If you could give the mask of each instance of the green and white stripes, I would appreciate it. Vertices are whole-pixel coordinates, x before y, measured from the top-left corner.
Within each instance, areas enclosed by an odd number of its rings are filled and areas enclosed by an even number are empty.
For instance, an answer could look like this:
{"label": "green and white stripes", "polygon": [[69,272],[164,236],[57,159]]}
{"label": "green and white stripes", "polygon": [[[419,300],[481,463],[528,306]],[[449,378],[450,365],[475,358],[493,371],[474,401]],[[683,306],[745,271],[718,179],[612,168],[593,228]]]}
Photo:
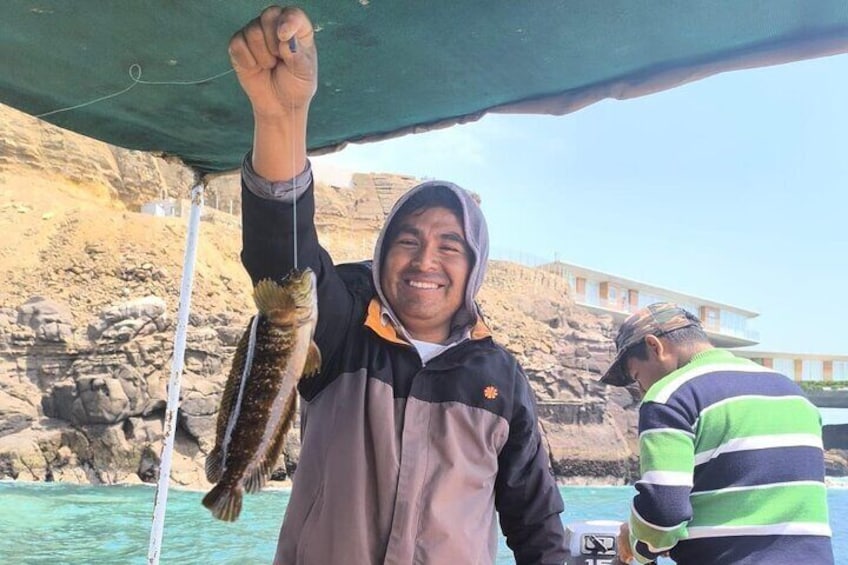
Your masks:
{"label": "green and white stripes", "polygon": [[[656,383],[647,393],[640,409],[640,457],[641,479],[635,484],[638,493],[634,500],[630,520],[632,543],[638,561],[645,564],[661,552],[672,550],[672,556],[694,558],[707,547],[715,549],[715,554],[745,556],[747,551],[761,551],[763,536],[782,536],[781,552],[786,550],[786,536],[820,537],[813,547],[821,548],[822,562],[826,562],[831,532],[828,521],[819,412],[792,381],[746,359],[737,358],[727,351],[715,349],[696,355],[690,363]],[[692,554],[685,553],[687,543],[698,549]],[[773,560],[773,556],[763,555],[761,563]]]}

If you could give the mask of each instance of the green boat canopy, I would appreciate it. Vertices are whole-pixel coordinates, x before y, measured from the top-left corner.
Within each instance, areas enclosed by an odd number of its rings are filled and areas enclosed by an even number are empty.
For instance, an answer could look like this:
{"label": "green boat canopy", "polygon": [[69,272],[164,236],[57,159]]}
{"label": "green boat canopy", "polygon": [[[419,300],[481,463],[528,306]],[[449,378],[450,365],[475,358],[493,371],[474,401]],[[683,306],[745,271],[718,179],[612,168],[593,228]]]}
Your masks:
{"label": "green boat canopy", "polygon": [[[371,141],[477,119],[488,112],[565,114],[605,98],[628,98],[655,92],[720,72],[848,52],[848,0],[464,0],[317,0],[302,4],[316,25],[320,64],[320,84],[310,115],[308,147],[313,154],[335,150],[350,142]],[[0,9],[0,102],[63,127],[118,146],[175,156],[204,174],[234,169],[251,143],[252,121],[249,105],[228,65],[227,45],[231,35],[266,6],[268,0],[137,0],[114,2],[99,0],[5,0]]]}

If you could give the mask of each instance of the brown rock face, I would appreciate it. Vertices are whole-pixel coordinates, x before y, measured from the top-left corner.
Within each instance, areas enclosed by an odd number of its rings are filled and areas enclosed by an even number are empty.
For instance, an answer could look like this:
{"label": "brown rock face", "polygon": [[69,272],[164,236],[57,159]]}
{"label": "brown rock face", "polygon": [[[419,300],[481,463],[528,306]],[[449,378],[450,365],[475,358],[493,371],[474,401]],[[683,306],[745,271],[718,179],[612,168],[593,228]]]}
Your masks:
{"label": "brown rock face", "polygon": [[[104,483],[157,481],[185,244],[186,219],[140,214],[141,205],[156,199],[187,199],[194,177],[191,171],[155,156],[116,148],[60,130],[0,105],[5,137],[0,142],[0,361],[0,478]],[[479,301],[496,338],[518,357],[537,395],[542,429],[554,471],[564,480],[625,482],[635,477],[635,400],[627,390],[611,390],[596,383],[610,358],[612,325],[574,306],[563,278],[511,263],[493,261]],[[237,176],[216,177],[207,189],[194,281],[172,475],[177,484],[208,489],[203,474],[204,457],[212,445],[218,403],[237,340],[253,310],[250,282],[239,261],[241,240],[238,215],[240,206]],[[356,174],[351,187],[317,186],[319,236],[338,263],[371,256],[378,230],[393,202],[417,180],[390,174]],[[297,469],[298,440],[290,437],[274,477],[281,480]]]}

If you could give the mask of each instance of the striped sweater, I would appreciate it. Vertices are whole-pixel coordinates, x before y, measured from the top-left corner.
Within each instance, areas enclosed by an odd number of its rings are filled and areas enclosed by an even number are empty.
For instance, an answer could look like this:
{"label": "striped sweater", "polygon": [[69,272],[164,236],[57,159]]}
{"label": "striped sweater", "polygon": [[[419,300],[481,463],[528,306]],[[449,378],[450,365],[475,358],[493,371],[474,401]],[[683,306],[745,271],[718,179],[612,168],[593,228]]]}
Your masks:
{"label": "striped sweater", "polygon": [[776,564],[805,562],[825,565],[833,563],[826,496],[820,414],[794,382],[778,373],[724,350],[711,349],[695,355],[689,363],[651,386],[640,407],[639,429],[641,480],[637,482],[630,520],[631,544],[638,561],[646,564],[665,550],[679,564]]}

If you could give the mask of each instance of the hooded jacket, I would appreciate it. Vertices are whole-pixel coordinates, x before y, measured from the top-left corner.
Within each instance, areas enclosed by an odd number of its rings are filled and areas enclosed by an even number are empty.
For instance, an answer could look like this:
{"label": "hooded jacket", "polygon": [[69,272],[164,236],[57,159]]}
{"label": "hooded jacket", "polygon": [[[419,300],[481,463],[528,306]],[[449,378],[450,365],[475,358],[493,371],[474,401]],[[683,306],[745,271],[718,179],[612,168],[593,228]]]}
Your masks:
{"label": "hooded jacket", "polygon": [[[484,279],[488,248],[486,225],[479,207],[463,189],[449,183],[427,182],[412,189],[394,205],[377,242],[373,262],[335,266],[319,243],[314,224],[314,193],[309,168],[292,184],[265,182],[251,170],[249,155],[243,168],[243,262],[254,283],[266,277],[279,280],[293,267],[293,225],[296,215],[299,268],[310,267],[317,275],[319,314],[315,338],[323,357],[320,373],[301,382],[301,453],[276,550],[275,564],[494,564],[497,555],[497,519],[518,564],[562,564],[566,557],[561,514],[563,506],[539,432],[533,393],[517,359],[491,339],[474,299]],[[463,305],[454,317],[455,344],[423,364],[380,289],[380,270],[387,229],[412,197],[442,191],[452,193],[463,211],[461,220],[473,259]]]}

